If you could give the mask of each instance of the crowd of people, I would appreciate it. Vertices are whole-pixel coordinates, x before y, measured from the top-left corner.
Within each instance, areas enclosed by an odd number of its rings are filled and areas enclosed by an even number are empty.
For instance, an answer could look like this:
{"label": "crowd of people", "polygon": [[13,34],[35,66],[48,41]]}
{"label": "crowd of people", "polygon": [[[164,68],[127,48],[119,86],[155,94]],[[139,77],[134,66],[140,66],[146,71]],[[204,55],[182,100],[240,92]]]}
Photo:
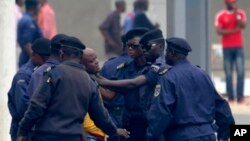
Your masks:
{"label": "crowd of people", "polygon": [[[22,64],[13,79],[11,87],[8,93],[8,106],[12,119],[10,133],[12,141],[53,141],[57,140],[66,141],[171,141],[229,141],[230,126],[234,124],[234,119],[228,103],[216,90],[208,74],[200,67],[190,63],[187,58],[192,49],[188,42],[184,39],[176,37],[165,38],[157,25],[145,26],[134,24],[138,20],[147,18],[144,12],[147,8],[147,0],[136,0],[134,14],[129,13],[128,22],[133,18],[133,25],[129,24],[122,36],[119,23],[120,15],[125,9],[125,4],[123,0],[116,0],[116,10],[101,24],[100,29],[105,39],[106,54],[111,50],[118,56],[108,59],[101,68],[96,51],[86,46],[79,38],[69,35],[57,34],[55,30],[45,38],[36,21],[36,16],[39,12],[37,8],[40,3],[36,0],[25,0],[26,12],[18,23],[18,42],[22,49],[21,58]],[[223,30],[223,20],[219,20],[217,27],[220,34],[227,34]],[[42,24],[45,20],[39,20]],[[224,0],[228,2],[234,0]]]}

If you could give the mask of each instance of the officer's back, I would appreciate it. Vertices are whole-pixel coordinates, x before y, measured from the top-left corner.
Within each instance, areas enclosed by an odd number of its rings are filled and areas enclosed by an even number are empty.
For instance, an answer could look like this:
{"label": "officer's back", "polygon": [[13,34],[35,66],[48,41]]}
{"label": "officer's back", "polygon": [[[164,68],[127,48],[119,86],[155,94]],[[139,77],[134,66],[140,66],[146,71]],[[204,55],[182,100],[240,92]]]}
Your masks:
{"label": "officer's back", "polygon": [[178,38],[167,38],[168,48],[166,54],[167,62],[173,66],[164,76],[160,78],[158,83],[156,86],[154,95],[155,97],[148,116],[149,124],[147,135],[150,140],[157,140],[161,133],[165,135],[166,140],[173,141],[191,141],[195,140],[200,141],[215,141],[215,124],[219,126],[218,139],[228,140],[229,136],[229,126],[235,123],[231,112],[227,103],[217,92],[211,80],[205,71],[190,63],[186,58],[191,49],[191,48],[185,40]]}
{"label": "officer's back", "polygon": [[88,111],[90,116],[94,120],[96,125],[109,135],[113,135],[116,134],[116,128],[110,119],[107,113],[104,109],[97,90],[96,86],[80,63],[80,59],[82,54],[82,50],[86,47],[77,38],[69,37],[62,40],[62,44],[61,55],[64,62],[48,71],[47,69],[47,73],[44,77],[42,82],[32,97],[29,107],[23,119],[21,120],[18,134],[19,136],[18,141],[21,141],[24,136],[26,136],[28,131],[35,125],[35,140],[41,140],[52,141],[56,140],[75,141],[82,141],[82,124],[84,116]]}

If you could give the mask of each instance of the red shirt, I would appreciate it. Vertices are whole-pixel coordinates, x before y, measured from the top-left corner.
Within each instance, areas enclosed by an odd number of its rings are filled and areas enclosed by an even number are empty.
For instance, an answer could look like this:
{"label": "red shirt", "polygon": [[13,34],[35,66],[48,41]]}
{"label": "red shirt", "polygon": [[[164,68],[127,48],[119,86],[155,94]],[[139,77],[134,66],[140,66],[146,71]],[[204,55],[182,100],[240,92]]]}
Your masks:
{"label": "red shirt", "polygon": [[[237,20],[233,12],[231,12],[227,10],[222,10],[218,13],[217,13],[215,22],[215,26],[224,29],[229,29],[227,30],[235,29],[237,26]],[[226,35],[222,35],[222,42],[223,48],[241,47],[243,46],[243,38],[242,31],[241,31]],[[242,21],[246,22],[246,15],[244,11],[240,9],[237,10],[238,14],[241,18]]]}
{"label": "red shirt", "polygon": [[45,38],[52,39],[57,33],[57,29],[55,15],[54,11],[51,6],[47,3],[45,3],[40,9],[38,17],[38,24],[42,31]]}

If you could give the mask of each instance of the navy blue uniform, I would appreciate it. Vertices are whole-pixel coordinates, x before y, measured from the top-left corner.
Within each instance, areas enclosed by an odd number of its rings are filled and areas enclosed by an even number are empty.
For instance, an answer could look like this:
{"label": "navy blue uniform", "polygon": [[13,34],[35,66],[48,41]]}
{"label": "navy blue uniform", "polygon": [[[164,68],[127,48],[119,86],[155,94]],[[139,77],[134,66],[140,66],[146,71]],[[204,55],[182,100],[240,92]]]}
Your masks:
{"label": "navy blue uniform", "polygon": [[[140,102],[139,87],[134,89],[122,92],[124,96],[124,105],[125,107],[122,119],[123,127],[130,131],[130,138],[129,138],[125,140],[132,141],[141,141],[145,140],[146,128],[147,126],[146,117],[143,112],[143,110],[140,104]],[[116,75],[117,80],[118,79],[127,79],[134,78],[140,75],[143,70],[145,69],[146,65],[144,66],[138,67],[133,60],[129,62],[118,66],[118,71]]]}
{"label": "navy blue uniform", "polygon": [[8,106],[12,119],[11,125],[10,132],[12,139],[12,141],[16,141],[17,132],[18,128],[18,124],[22,117],[23,117],[23,112],[24,114],[25,110],[22,100],[24,96],[27,92],[27,88],[30,81],[31,75],[33,72],[35,68],[35,67],[30,60],[25,65],[21,67],[14,77],[12,83],[11,87],[8,93]]}
{"label": "navy blue uniform", "polygon": [[116,132],[116,126],[112,122],[107,112],[103,106],[102,102],[98,93],[97,87],[93,81],[92,81],[82,65],[70,61],[66,61],[58,65],[49,71],[43,78],[42,82],[31,98],[31,102],[27,111],[23,119],[21,120],[18,135],[26,135],[29,130],[34,126],[35,134],[35,140],[40,140],[53,141],[57,140],[72,141],[82,141],[82,124],[85,114],[88,112],[91,118],[99,128],[109,135],[114,135]]}
{"label": "navy blue uniform", "polygon": [[25,45],[29,44],[27,43],[31,43],[31,44],[37,39],[42,37],[42,33],[36,22],[32,16],[30,14],[26,13],[25,13],[20,21],[19,21],[17,29],[17,39],[19,44],[21,48],[21,53],[19,59],[19,67],[20,67],[24,64],[29,60],[29,57],[26,51],[25,50]]}
{"label": "navy blue uniform", "polygon": [[[141,74],[146,76],[147,81],[146,84],[143,85],[139,87],[140,103],[140,104],[143,109],[145,116],[146,116],[150,108],[154,93],[154,90],[159,78],[160,77],[166,73],[167,73],[167,71],[172,67],[164,63],[161,62],[164,60],[160,60],[155,62],[159,62],[157,63],[152,64],[154,65],[150,65],[145,68],[144,69],[141,73]],[[159,63],[160,62],[162,63]]]}
{"label": "navy blue uniform", "polygon": [[[23,110],[24,108],[23,112],[25,112],[27,110],[30,100],[30,99],[35,91],[37,87],[38,87],[42,80],[43,76],[47,69],[51,67],[59,64],[59,61],[58,61],[54,59],[48,59],[43,65],[36,69],[37,70],[33,72],[31,76],[29,85],[27,87],[27,91],[24,95],[23,99],[22,103],[23,101]],[[21,114],[24,115],[24,113]]]}
{"label": "navy blue uniform", "polygon": [[[104,101],[104,104],[107,110],[108,110],[113,122],[117,125],[115,126],[121,127],[122,123],[121,122],[122,114],[124,107],[124,100],[123,96],[118,93],[117,93],[114,98],[110,101]],[[101,70],[100,74],[104,77],[108,79],[113,79],[116,73],[117,67],[119,65],[126,62],[131,61],[131,59],[128,55],[127,53],[124,53],[119,56],[111,59],[105,62]],[[107,139],[109,140],[107,141],[116,141],[118,137],[111,137]]]}
{"label": "navy blue uniform", "polygon": [[147,137],[149,141],[157,141],[163,133],[165,137],[165,140],[172,141],[183,141],[197,139],[195,140],[210,141],[215,141],[214,133],[215,131],[215,125],[213,124],[214,119],[219,127],[218,134],[218,139],[227,139],[229,136],[229,125],[234,124],[234,120],[228,104],[216,91],[214,87],[212,82],[209,77],[204,71],[197,67],[191,64],[186,60],[181,60],[176,63],[164,76],[159,78],[159,82],[156,86],[154,94],[154,99],[149,112],[148,116],[148,120],[149,126],[147,130]]}

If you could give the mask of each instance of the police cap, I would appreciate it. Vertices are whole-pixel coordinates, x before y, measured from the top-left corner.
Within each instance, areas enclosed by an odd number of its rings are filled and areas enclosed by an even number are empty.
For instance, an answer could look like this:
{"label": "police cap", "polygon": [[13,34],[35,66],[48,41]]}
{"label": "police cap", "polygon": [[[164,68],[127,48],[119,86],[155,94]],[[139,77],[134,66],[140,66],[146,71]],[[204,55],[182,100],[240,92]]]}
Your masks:
{"label": "police cap", "polygon": [[132,29],[126,33],[126,40],[129,40],[136,37],[141,37],[142,36],[149,31],[147,28],[136,28]]}
{"label": "police cap", "polygon": [[78,38],[74,37],[67,37],[65,38],[60,40],[61,45],[66,47],[73,48],[81,50],[84,50],[86,47]]}
{"label": "police cap", "polygon": [[45,38],[40,38],[36,40],[35,40],[32,45],[32,49],[33,51],[34,52],[42,56],[50,56],[50,40]]}
{"label": "police cap", "polygon": [[166,39],[167,47],[172,49],[179,53],[186,55],[188,55],[188,52],[191,52],[192,50],[190,46],[187,41],[181,38],[176,37],[173,37]]}
{"label": "police cap", "polygon": [[67,35],[63,34],[58,34],[54,36],[51,40],[51,49],[54,50],[60,50],[61,49],[61,45],[60,41],[63,39],[69,37]]}
{"label": "police cap", "polygon": [[140,43],[142,46],[142,48],[146,47],[149,41],[160,39],[164,39],[163,34],[162,36],[162,31],[159,29],[154,29],[156,30],[152,30],[143,35],[140,41]]}

